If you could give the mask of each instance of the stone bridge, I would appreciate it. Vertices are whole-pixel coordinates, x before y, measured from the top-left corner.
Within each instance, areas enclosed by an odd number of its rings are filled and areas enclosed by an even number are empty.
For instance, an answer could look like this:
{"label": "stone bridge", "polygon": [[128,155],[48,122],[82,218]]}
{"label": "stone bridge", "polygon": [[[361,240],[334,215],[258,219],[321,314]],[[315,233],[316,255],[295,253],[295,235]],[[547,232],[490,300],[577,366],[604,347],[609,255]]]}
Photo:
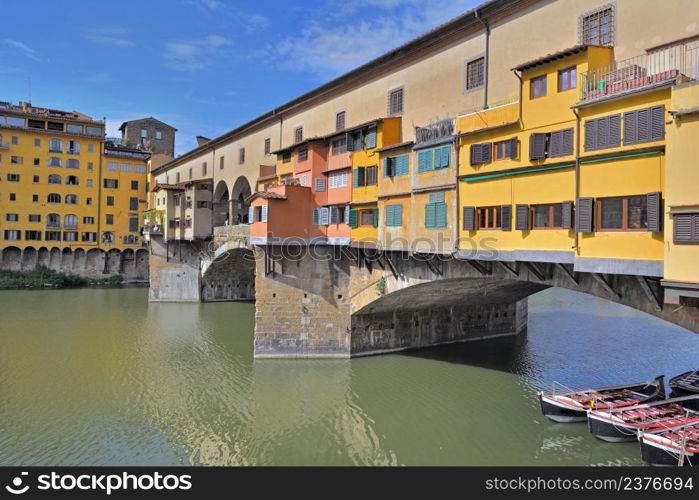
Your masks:
{"label": "stone bridge", "polygon": [[469,260],[451,256],[424,255],[341,247],[340,246],[257,246],[255,356],[260,357],[351,357],[515,334],[527,327],[527,297],[549,287],[560,287],[593,295],[643,311],[699,333],[699,310],[695,307],[663,304],[663,290],[656,276],[576,272],[571,264],[523,261]]}

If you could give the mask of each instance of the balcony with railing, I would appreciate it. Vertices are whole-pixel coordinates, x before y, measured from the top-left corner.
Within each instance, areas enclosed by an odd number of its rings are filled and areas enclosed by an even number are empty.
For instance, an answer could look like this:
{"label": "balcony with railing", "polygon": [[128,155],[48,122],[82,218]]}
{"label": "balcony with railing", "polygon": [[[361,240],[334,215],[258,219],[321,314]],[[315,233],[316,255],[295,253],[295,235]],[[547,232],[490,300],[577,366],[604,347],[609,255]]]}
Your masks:
{"label": "balcony with railing", "polygon": [[648,90],[675,82],[689,81],[699,79],[699,46],[690,47],[682,44],[623,60],[613,62],[607,65],[591,69],[580,74],[580,99],[582,103],[606,99],[644,90]]}

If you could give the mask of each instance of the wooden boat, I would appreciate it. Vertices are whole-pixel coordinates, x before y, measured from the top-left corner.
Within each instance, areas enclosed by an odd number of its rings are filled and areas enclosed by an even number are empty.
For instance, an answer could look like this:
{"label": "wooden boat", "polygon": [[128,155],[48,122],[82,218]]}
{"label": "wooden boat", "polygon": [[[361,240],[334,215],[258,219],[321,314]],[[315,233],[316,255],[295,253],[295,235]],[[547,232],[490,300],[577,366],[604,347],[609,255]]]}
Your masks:
{"label": "wooden boat", "polygon": [[587,418],[587,412],[592,409],[607,410],[641,404],[665,398],[664,383],[664,376],[661,375],[649,382],[607,387],[595,389],[583,389],[559,393],[547,394],[539,392],[539,398],[542,411],[546,417],[557,422],[584,422]]}
{"label": "wooden boat", "polygon": [[587,414],[589,431],[596,437],[604,441],[613,442],[634,441],[638,439],[638,432],[666,429],[693,423],[699,423],[699,394],[627,407],[608,410],[592,409]]}
{"label": "wooden boat", "polygon": [[672,391],[672,396],[677,397],[689,395],[699,394],[699,370],[695,370],[693,371],[689,371],[676,376],[670,379],[669,384]]}
{"label": "wooden boat", "polygon": [[675,466],[679,465],[681,454],[684,466],[693,466],[699,463],[699,423],[665,430],[644,433],[639,437],[642,459],[650,465],[663,466]]}

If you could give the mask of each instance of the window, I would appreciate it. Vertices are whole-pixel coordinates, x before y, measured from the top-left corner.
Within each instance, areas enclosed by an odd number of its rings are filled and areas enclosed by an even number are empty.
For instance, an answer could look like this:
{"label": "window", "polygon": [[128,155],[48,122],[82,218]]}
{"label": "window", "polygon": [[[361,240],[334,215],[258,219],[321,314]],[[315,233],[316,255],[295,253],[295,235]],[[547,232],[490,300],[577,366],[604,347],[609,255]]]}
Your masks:
{"label": "window", "polygon": [[49,214],[46,218],[46,227],[61,227],[61,216],[57,214]]}
{"label": "window", "polygon": [[130,164],[122,163],[121,166],[121,171],[124,172],[131,172],[132,170],[132,165]]}
{"label": "window", "polygon": [[64,200],[65,204],[78,204],[78,199],[77,195],[71,194],[67,194],[69,195],[66,195]]}
{"label": "window", "polygon": [[70,140],[69,139],[68,144],[67,154],[73,154],[77,155],[80,154],[80,144],[78,141]]}
{"label": "window", "polygon": [[106,206],[114,206],[114,202],[115,198],[112,196],[107,196],[106,199]]}
{"label": "window", "polygon": [[377,185],[378,175],[378,166],[374,165],[375,166],[370,166],[366,167],[366,186]]}
{"label": "window", "polygon": [[83,132],[83,127],[82,125],[68,124],[66,128],[67,132],[72,133],[78,133],[82,134]]}
{"label": "window", "polygon": [[269,156],[271,153],[271,138],[266,138],[264,141],[264,154],[265,156]]}
{"label": "window", "polygon": [[623,135],[624,145],[634,144],[657,141],[664,139],[665,115],[665,107],[662,105],[637,110],[624,113],[624,130]]}
{"label": "window", "polygon": [[358,187],[362,187],[366,186],[366,167],[358,167],[354,169],[353,176],[353,187],[357,188]]}
{"label": "window", "polygon": [[402,226],[402,222],[403,204],[391,204],[385,206],[385,225],[388,227],[398,227]]}
{"label": "window", "polygon": [[324,178],[316,178],[315,181],[314,186],[314,190],[317,192],[324,192],[326,189],[326,179]]}
{"label": "window", "polygon": [[118,163],[114,162],[107,162],[107,170],[110,171],[118,171],[119,167],[118,168]]}
{"label": "window", "polygon": [[88,126],[86,128],[86,134],[91,135],[95,135],[97,136],[102,135],[102,128],[98,127],[94,127]]}
{"label": "window", "polygon": [[25,233],[25,240],[30,241],[40,241],[41,239],[41,231],[31,230],[26,230]]}
{"label": "window", "polygon": [[129,220],[129,232],[138,232],[139,228],[139,221],[138,217],[130,217]]}
{"label": "window", "polygon": [[345,129],[345,119],[346,115],[345,111],[341,111],[337,113],[336,114],[336,131],[340,131]]}
{"label": "window", "polygon": [[92,206],[92,199],[91,197],[87,197],[86,200],[86,205],[90,206],[91,204]]}
{"label": "window", "polygon": [[93,180],[91,179],[87,179],[86,184],[87,187],[93,187]]}
{"label": "window", "polygon": [[134,165],[134,172],[139,173],[146,173],[146,166],[144,165]]}
{"label": "window", "polygon": [[466,80],[465,89],[468,91],[478,88],[484,85],[485,75],[485,57],[481,57],[474,60],[466,62],[466,75],[465,82]]}
{"label": "window", "polygon": [[69,231],[64,231],[63,234],[63,240],[66,241],[70,241],[74,242],[78,240],[77,236],[77,232]]}
{"label": "window", "polygon": [[441,147],[424,150],[422,150],[417,153],[418,159],[418,172],[422,172],[449,167],[451,156],[451,146],[441,146]]}
{"label": "window", "polygon": [[500,160],[516,158],[517,156],[517,149],[518,143],[517,138],[513,138],[508,140],[496,142],[494,146],[495,150],[495,159]]}
{"label": "window", "polygon": [[[51,130],[64,131],[64,124],[59,122],[48,122],[46,129]],[[43,127],[44,126],[40,127],[43,128]]]}
{"label": "window", "polygon": [[138,210],[139,202],[138,198],[134,197],[131,197],[129,201],[129,210],[132,211],[136,211]]}
{"label": "window", "polygon": [[17,127],[24,127],[25,125],[25,120],[22,118],[12,117],[8,116],[7,119],[7,125]]}
{"label": "window", "polygon": [[49,145],[49,150],[50,152],[54,152],[63,153],[62,142],[60,139],[51,139]]}
{"label": "window", "polygon": [[61,203],[61,198],[60,194],[54,193],[52,193],[47,196],[47,203]]}
{"label": "window", "polygon": [[7,181],[10,182],[19,182],[20,178],[20,175],[18,174],[11,173],[7,174]]}
{"label": "window", "polygon": [[105,214],[105,223],[108,225],[113,225],[114,221],[114,215],[112,214]]}
{"label": "window", "polygon": [[294,139],[295,143],[300,143],[303,139],[303,128],[304,127],[300,126],[295,128],[294,133]]}
{"label": "window", "polygon": [[64,228],[69,229],[76,229],[78,224],[78,219],[76,215],[70,214],[64,216]]}
{"label": "window", "polygon": [[558,92],[562,92],[576,88],[576,67],[574,66],[569,68],[562,70],[558,72]]}
{"label": "window", "polygon": [[585,137],[584,144],[585,151],[592,151],[621,146],[621,115],[618,114],[585,121],[584,126]]}
{"label": "window", "polygon": [[9,200],[12,201],[16,201],[16,193],[9,193]]}
{"label": "window", "polygon": [[388,97],[388,115],[393,116],[402,114],[404,110],[404,95],[403,88],[399,88],[389,92]]}
{"label": "window", "polygon": [[673,214],[673,241],[678,244],[687,243],[699,244],[699,212],[695,212],[691,213],[681,213]]}
{"label": "window", "polygon": [[239,150],[239,164],[243,164],[245,161],[245,148],[241,147]]}
{"label": "window", "polygon": [[208,209],[210,208],[209,203],[208,201],[199,200],[198,202],[197,200],[196,208],[204,209]]}
{"label": "window", "polygon": [[141,129],[140,132],[140,137],[143,138],[148,138],[148,130],[146,129]]}
{"label": "window", "polygon": [[613,6],[606,5],[599,8],[581,15],[579,19],[579,40],[581,44],[610,46],[614,44],[614,39]]}
{"label": "window", "polygon": [[177,172],[176,175],[176,183],[180,183],[180,172]]}
{"label": "window", "polygon": [[48,241],[60,241],[61,237],[61,232],[59,231],[46,231],[45,234],[45,240]]}
{"label": "window", "polygon": [[219,170],[223,170],[225,163],[224,165],[225,159],[224,161],[224,156],[221,156],[219,159]]}
{"label": "window", "polygon": [[193,170],[191,167],[188,169],[188,173],[189,179],[192,179],[193,177]]}
{"label": "window", "polygon": [[542,160],[548,157],[557,157],[573,155],[573,128],[572,128],[546,133],[534,133],[530,135],[529,154],[531,160]]}
{"label": "window", "polygon": [[378,209],[368,209],[364,210],[360,210],[359,215],[359,226],[376,226],[375,219],[377,219],[378,213]]}
{"label": "window", "polygon": [[36,223],[41,222],[41,215],[37,214],[30,214],[28,217],[28,221],[31,222]]}
{"label": "window", "polygon": [[93,164],[92,162],[88,162],[87,166],[87,170],[89,171],[93,171]]}
{"label": "window", "polygon": [[406,154],[392,157],[384,158],[384,178],[391,178],[406,175],[409,173],[409,156]]}
{"label": "window", "polygon": [[97,240],[97,233],[95,232],[83,232],[81,235],[81,241],[84,242],[96,242]]}
{"label": "window", "polygon": [[34,166],[39,166],[40,164],[40,158],[34,158],[33,163]]}
{"label": "window", "polygon": [[62,162],[61,158],[57,157],[49,157],[48,166],[51,167],[62,167]]}
{"label": "window", "polygon": [[303,162],[308,160],[308,151],[307,149],[303,149],[298,151],[298,156],[297,161],[299,162]]}
{"label": "window", "polygon": [[62,179],[60,175],[54,174],[52,174],[48,176],[48,183],[51,184],[60,184],[62,183]]}
{"label": "window", "polygon": [[94,145],[92,144],[88,144],[87,149],[87,150],[89,153],[93,153],[94,151]]}
{"label": "window", "polygon": [[640,196],[635,196],[611,198],[605,198],[597,200],[598,215],[597,222],[597,231],[644,231],[648,230],[648,209],[647,196],[644,195]]}
{"label": "window", "polygon": [[332,146],[332,155],[337,155],[342,154],[347,152],[347,144],[346,137],[342,137],[334,140],[331,142]]}
{"label": "window", "polygon": [[79,180],[77,176],[67,176],[66,179],[66,185],[75,185],[75,186],[79,185]]}
{"label": "window", "polygon": [[429,193],[428,203],[425,204],[425,228],[429,229],[440,228],[447,228],[447,205],[445,202],[445,196],[444,192]]}
{"label": "window", "polygon": [[90,216],[87,216],[83,217],[83,224],[94,224],[95,220],[94,221],[94,217]]}
{"label": "window", "polygon": [[11,156],[10,159],[10,163],[13,164],[23,164],[23,157],[19,156]]}
{"label": "window", "polygon": [[40,147],[41,145],[41,140],[39,139],[34,139],[34,146],[36,147]]}
{"label": "window", "polygon": [[35,203],[39,201],[39,196],[37,194],[33,194],[32,197],[32,202],[36,202]]}
{"label": "window", "polygon": [[502,206],[492,206],[490,207],[481,207],[477,208],[477,226],[479,230],[498,229],[502,228]]}
{"label": "window", "polygon": [[158,140],[162,140],[162,131],[156,130],[155,133],[155,139]]}
{"label": "window", "polygon": [[330,172],[328,175],[328,185],[329,189],[347,187],[348,183],[348,171],[340,171],[338,172]]}
{"label": "window", "polygon": [[21,231],[17,230],[5,230],[4,233],[4,239],[8,241],[16,241],[21,240]]}
{"label": "window", "polygon": [[291,162],[292,155],[291,152],[286,152],[282,154],[282,161],[283,163],[287,163]]}
{"label": "window", "polygon": [[303,174],[298,177],[299,183],[302,186],[308,187],[308,174]]}
{"label": "window", "polygon": [[103,187],[105,188],[116,189],[118,188],[118,180],[116,179],[107,179],[105,178],[103,183]]}
{"label": "window", "polygon": [[546,204],[544,205],[535,205],[531,207],[531,211],[532,229],[559,229],[563,228],[563,204]]}
{"label": "window", "polygon": [[109,231],[107,231],[102,233],[102,243],[110,244],[114,242],[114,236],[113,232]]}
{"label": "window", "polygon": [[17,222],[18,220],[18,214],[11,213],[7,213],[6,216],[6,221],[11,222]]}
{"label": "window", "polygon": [[17,145],[18,143],[18,136],[12,136],[11,139],[11,144],[13,145]]}
{"label": "window", "polygon": [[33,183],[39,183],[40,181],[40,177],[38,175],[34,175],[33,178]]}
{"label": "window", "polygon": [[542,76],[530,79],[530,98],[533,99],[541,97],[546,96],[547,90],[547,75]]}

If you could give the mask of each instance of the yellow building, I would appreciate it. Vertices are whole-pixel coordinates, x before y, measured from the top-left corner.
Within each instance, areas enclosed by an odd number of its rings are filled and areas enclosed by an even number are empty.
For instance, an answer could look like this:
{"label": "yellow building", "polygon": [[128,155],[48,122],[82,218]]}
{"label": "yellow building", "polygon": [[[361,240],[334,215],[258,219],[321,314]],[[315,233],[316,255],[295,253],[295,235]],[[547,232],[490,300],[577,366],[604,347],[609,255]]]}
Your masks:
{"label": "yellow building", "polygon": [[89,249],[98,247],[101,154],[104,134],[104,123],[75,112],[67,112],[36,107],[26,103],[15,105],[0,102],[0,200],[2,248],[76,248]]}

